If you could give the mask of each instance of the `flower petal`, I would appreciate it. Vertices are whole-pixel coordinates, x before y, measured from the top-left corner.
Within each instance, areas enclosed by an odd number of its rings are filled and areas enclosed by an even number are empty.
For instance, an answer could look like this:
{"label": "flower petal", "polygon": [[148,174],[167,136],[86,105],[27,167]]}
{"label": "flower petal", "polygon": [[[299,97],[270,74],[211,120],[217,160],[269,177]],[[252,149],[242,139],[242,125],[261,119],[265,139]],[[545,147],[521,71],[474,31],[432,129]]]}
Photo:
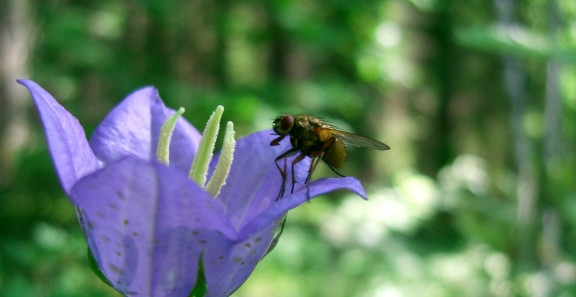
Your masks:
{"label": "flower petal", "polygon": [[208,250],[205,258],[205,266],[207,278],[208,292],[206,296],[227,296],[233,293],[247,279],[254,269],[256,264],[264,257],[273,239],[276,230],[287,211],[296,207],[306,202],[310,199],[339,189],[347,189],[365,198],[365,193],[359,181],[352,177],[342,178],[323,178],[310,183],[309,193],[306,185],[302,186],[291,195],[289,194],[278,201],[274,201],[276,193],[271,197],[272,204],[252,220],[238,233],[240,237],[238,243],[234,244],[232,248],[228,249],[229,244],[215,245],[216,249]]}
{"label": "flower petal", "polygon": [[[229,175],[218,199],[233,225],[239,230],[242,226],[274,203],[280,189],[281,181],[281,176],[274,162],[275,158],[290,148],[290,143],[287,138],[277,146],[270,146],[269,143],[276,137],[270,129],[252,134],[237,141],[232,167]],[[295,166],[297,186],[303,184],[310,162],[310,158],[306,158]],[[288,159],[287,164],[287,170],[288,174],[284,199],[289,196],[291,188],[291,163],[295,156]],[[279,160],[279,165],[283,166],[284,162]]]}
{"label": "flower petal", "polygon": [[99,267],[114,287],[125,295],[152,296],[187,296],[195,285],[199,258],[202,251],[212,249],[214,239],[225,244],[222,248],[229,248],[236,235],[232,227],[214,199],[180,171],[157,163],[146,162],[130,156],[84,178],[72,189],[71,198],[79,210],[79,216],[90,248]]}
{"label": "flower petal", "polygon": [[274,223],[281,218],[290,210],[316,197],[337,190],[346,189],[367,200],[365,192],[360,182],[355,177],[341,177],[339,178],[323,178],[310,182],[309,188],[305,185],[296,190],[292,195],[279,200],[257,216],[256,218],[246,224],[238,233],[244,236],[247,236]]}
{"label": "flower petal", "polygon": [[205,267],[207,286],[207,293],[205,297],[212,297],[229,296],[243,284],[253,271],[255,267],[264,256],[269,247],[280,220],[274,224],[270,224],[265,228],[261,229],[242,240],[231,245],[230,242],[224,241],[220,244],[213,245],[213,248],[206,250],[204,269]]}
{"label": "flower petal", "polygon": [[[156,148],[161,126],[175,111],[165,107],[159,96],[157,90],[152,87],[145,87],[133,92],[109,113],[95,131],[89,143],[100,160],[106,164],[123,158],[130,155],[146,160],[156,160]],[[170,165],[185,171],[189,170],[201,136],[199,132],[185,120],[181,118],[177,122],[170,146]]]}
{"label": "flower petal", "polygon": [[38,110],[44,128],[48,146],[63,188],[66,193],[69,193],[74,184],[82,177],[98,169],[99,167],[98,161],[95,156],[89,145],[84,131],[78,120],[62,107],[50,94],[37,84],[30,80],[18,80],[18,82],[27,87],[30,92]]}

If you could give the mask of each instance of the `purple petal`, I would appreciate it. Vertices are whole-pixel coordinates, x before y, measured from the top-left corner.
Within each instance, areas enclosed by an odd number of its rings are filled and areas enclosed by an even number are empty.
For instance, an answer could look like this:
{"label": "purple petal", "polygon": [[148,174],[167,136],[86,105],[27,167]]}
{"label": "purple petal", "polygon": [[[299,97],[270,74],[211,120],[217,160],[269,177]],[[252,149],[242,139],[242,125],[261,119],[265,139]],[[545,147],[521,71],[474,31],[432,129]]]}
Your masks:
{"label": "purple petal", "polygon": [[[145,87],[132,93],[110,112],[98,127],[91,138],[90,144],[101,162],[110,163],[131,155],[146,160],[156,160],[156,149],[160,128],[167,118],[175,112],[170,109],[166,108],[158,95],[158,91],[152,87]],[[191,164],[201,136],[199,132],[181,117],[178,121],[172,138],[170,164],[175,167],[187,172]]]}
{"label": "purple petal", "polygon": [[18,80],[18,82],[27,87],[29,90],[35,103],[43,125],[49,149],[63,188],[66,193],[69,193],[74,184],[82,177],[98,169],[99,167],[98,161],[88,144],[84,131],[78,120],[62,107],[50,94],[37,84],[30,80]]}
{"label": "purple petal", "polygon": [[212,249],[206,250],[204,269],[205,267],[207,286],[207,293],[205,297],[210,297],[229,296],[241,286],[253,271],[256,265],[264,256],[269,247],[280,220],[252,234],[243,240],[231,246],[228,242],[222,242],[222,244],[216,245]]}
{"label": "purple petal", "polygon": [[305,185],[296,190],[292,195],[283,198],[279,200],[263,212],[258,215],[255,219],[247,223],[243,229],[238,233],[242,235],[247,236],[272,224],[283,217],[288,211],[316,197],[337,190],[346,189],[366,199],[366,195],[360,182],[355,177],[342,177],[338,178],[323,178],[313,181],[309,184],[309,188]]}
{"label": "purple petal", "polygon": [[[281,176],[274,163],[274,159],[291,147],[288,138],[284,139],[279,146],[269,146],[270,141],[278,137],[270,130],[264,130],[238,140],[234,155],[234,159],[229,177],[218,199],[232,223],[239,230],[247,222],[269,207],[275,200],[279,192],[281,183]],[[311,158],[306,158],[295,166],[297,187],[304,183]],[[288,175],[284,199],[290,195],[291,183],[291,163],[295,156],[288,159],[287,164]],[[285,163],[278,161],[281,166]]]}
{"label": "purple petal", "polygon": [[[302,186],[291,195],[286,196],[280,200],[271,204],[267,209],[260,213],[239,232],[240,242],[235,244],[230,250],[224,250],[230,246],[222,243],[222,248],[207,251],[205,259],[205,268],[207,277],[208,289],[207,296],[227,296],[231,294],[249,277],[256,265],[265,254],[282,219],[287,211],[298,206],[312,198],[340,189],[347,189],[365,198],[365,193],[359,181],[352,177],[326,178],[317,180],[310,183],[309,194],[306,186]],[[272,197],[273,202],[277,192]]]}
{"label": "purple petal", "polygon": [[150,160],[153,153],[152,140],[152,121],[151,110],[158,109],[157,105],[161,105],[162,103],[155,88],[151,87],[145,87],[132,93],[110,112],[97,128],[92,136],[90,143],[93,148],[95,153],[102,162],[107,163],[113,162],[129,155],[133,155],[143,159]]}
{"label": "purple petal", "polygon": [[232,227],[214,199],[178,170],[160,164],[147,162],[134,158],[127,158],[82,179],[72,190],[71,198],[80,210],[80,217],[90,248],[100,268],[114,287],[125,295],[152,296],[187,296],[195,285],[199,258],[202,251],[215,249],[213,241],[223,244],[217,248],[229,250],[236,235]]}

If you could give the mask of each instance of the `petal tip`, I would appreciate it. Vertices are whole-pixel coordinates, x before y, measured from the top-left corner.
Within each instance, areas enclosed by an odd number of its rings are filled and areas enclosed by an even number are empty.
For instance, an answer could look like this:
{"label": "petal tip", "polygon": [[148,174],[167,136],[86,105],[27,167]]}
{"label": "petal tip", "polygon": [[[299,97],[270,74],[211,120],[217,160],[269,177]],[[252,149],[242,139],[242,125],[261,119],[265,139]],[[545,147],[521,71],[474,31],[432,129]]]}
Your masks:
{"label": "petal tip", "polygon": [[16,82],[26,87],[37,86],[38,86],[38,84],[32,80],[28,79],[16,79]]}

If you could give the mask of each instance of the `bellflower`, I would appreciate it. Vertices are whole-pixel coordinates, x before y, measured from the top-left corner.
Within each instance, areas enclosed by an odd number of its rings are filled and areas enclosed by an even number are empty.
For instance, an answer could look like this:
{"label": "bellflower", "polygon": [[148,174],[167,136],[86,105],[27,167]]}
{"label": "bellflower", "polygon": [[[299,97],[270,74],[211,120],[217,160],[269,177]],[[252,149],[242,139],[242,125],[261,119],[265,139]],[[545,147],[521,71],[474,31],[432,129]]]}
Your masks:
{"label": "bellflower", "polygon": [[[238,140],[233,152],[232,165],[223,169],[225,185],[216,191],[206,191],[203,183],[189,178],[189,171],[203,136],[183,118],[172,117],[171,138],[162,138],[164,123],[176,112],[164,106],[155,88],[147,87],[134,91],[108,114],[88,141],[78,120],[67,111],[46,91],[31,80],[19,80],[30,92],[38,110],[52,158],[63,189],[74,205],[89,248],[98,267],[110,285],[125,296],[192,296],[192,290],[204,285],[205,296],[227,296],[233,293],[249,276],[257,264],[276,243],[275,234],[287,211],[314,197],[339,189],[347,189],[365,198],[361,184],[353,177],[319,179],[310,183],[308,189],[301,183],[293,193],[287,193],[282,199],[275,201],[282,180],[273,160],[291,145],[287,139],[278,146],[269,146],[270,141],[275,138],[271,130],[261,131]],[[309,161],[296,166],[298,181],[304,181]],[[216,163],[221,158],[218,154],[208,168],[208,178],[217,175]],[[157,152],[159,139],[168,140],[166,153]]]}

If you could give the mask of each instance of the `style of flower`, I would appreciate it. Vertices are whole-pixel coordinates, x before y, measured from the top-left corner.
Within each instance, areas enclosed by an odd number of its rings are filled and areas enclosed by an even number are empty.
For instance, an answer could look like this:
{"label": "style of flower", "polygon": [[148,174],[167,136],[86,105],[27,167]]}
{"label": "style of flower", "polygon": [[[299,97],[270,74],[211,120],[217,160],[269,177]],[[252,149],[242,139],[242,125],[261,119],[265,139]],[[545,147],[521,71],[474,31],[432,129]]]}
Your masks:
{"label": "style of flower", "polygon": [[[40,116],[51,155],[63,189],[76,207],[78,218],[93,258],[110,285],[125,296],[192,296],[191,291],[205,284],[205,296],[229,296],[249,277],[255,266],[276,243],[275,233],[288,211],[314,197],[339,189],[347,189],[365,198],[361,184],[354,177],[334,178],[323,178],[299,187],[291,194],[287,193],[282,199],[275,201],[282,180],[273,160],[289,147],[289,140],[275,147],[268,146],[274,136],[271,130],[261,131],[238,140],[233,153],[233,161],[219,194],[212,195],[204,187],[204,182],[196,182],[187,176],[203,136],[183,118],[172,117],[174,128],[168,143],[166,161],[158,161],[158,143],[162,136],[162,125],[176,112],[164,106],[155,87],[146,87],[133,92],[109,113],[93,134],[89,143],[81,124],[47,92],[31,80],[18,80],[30,91]],[[295,167],[297,179],[303,182],[309,161]],[[209,167],[208,176],[212,176],[220,155],[216,155]]]}

